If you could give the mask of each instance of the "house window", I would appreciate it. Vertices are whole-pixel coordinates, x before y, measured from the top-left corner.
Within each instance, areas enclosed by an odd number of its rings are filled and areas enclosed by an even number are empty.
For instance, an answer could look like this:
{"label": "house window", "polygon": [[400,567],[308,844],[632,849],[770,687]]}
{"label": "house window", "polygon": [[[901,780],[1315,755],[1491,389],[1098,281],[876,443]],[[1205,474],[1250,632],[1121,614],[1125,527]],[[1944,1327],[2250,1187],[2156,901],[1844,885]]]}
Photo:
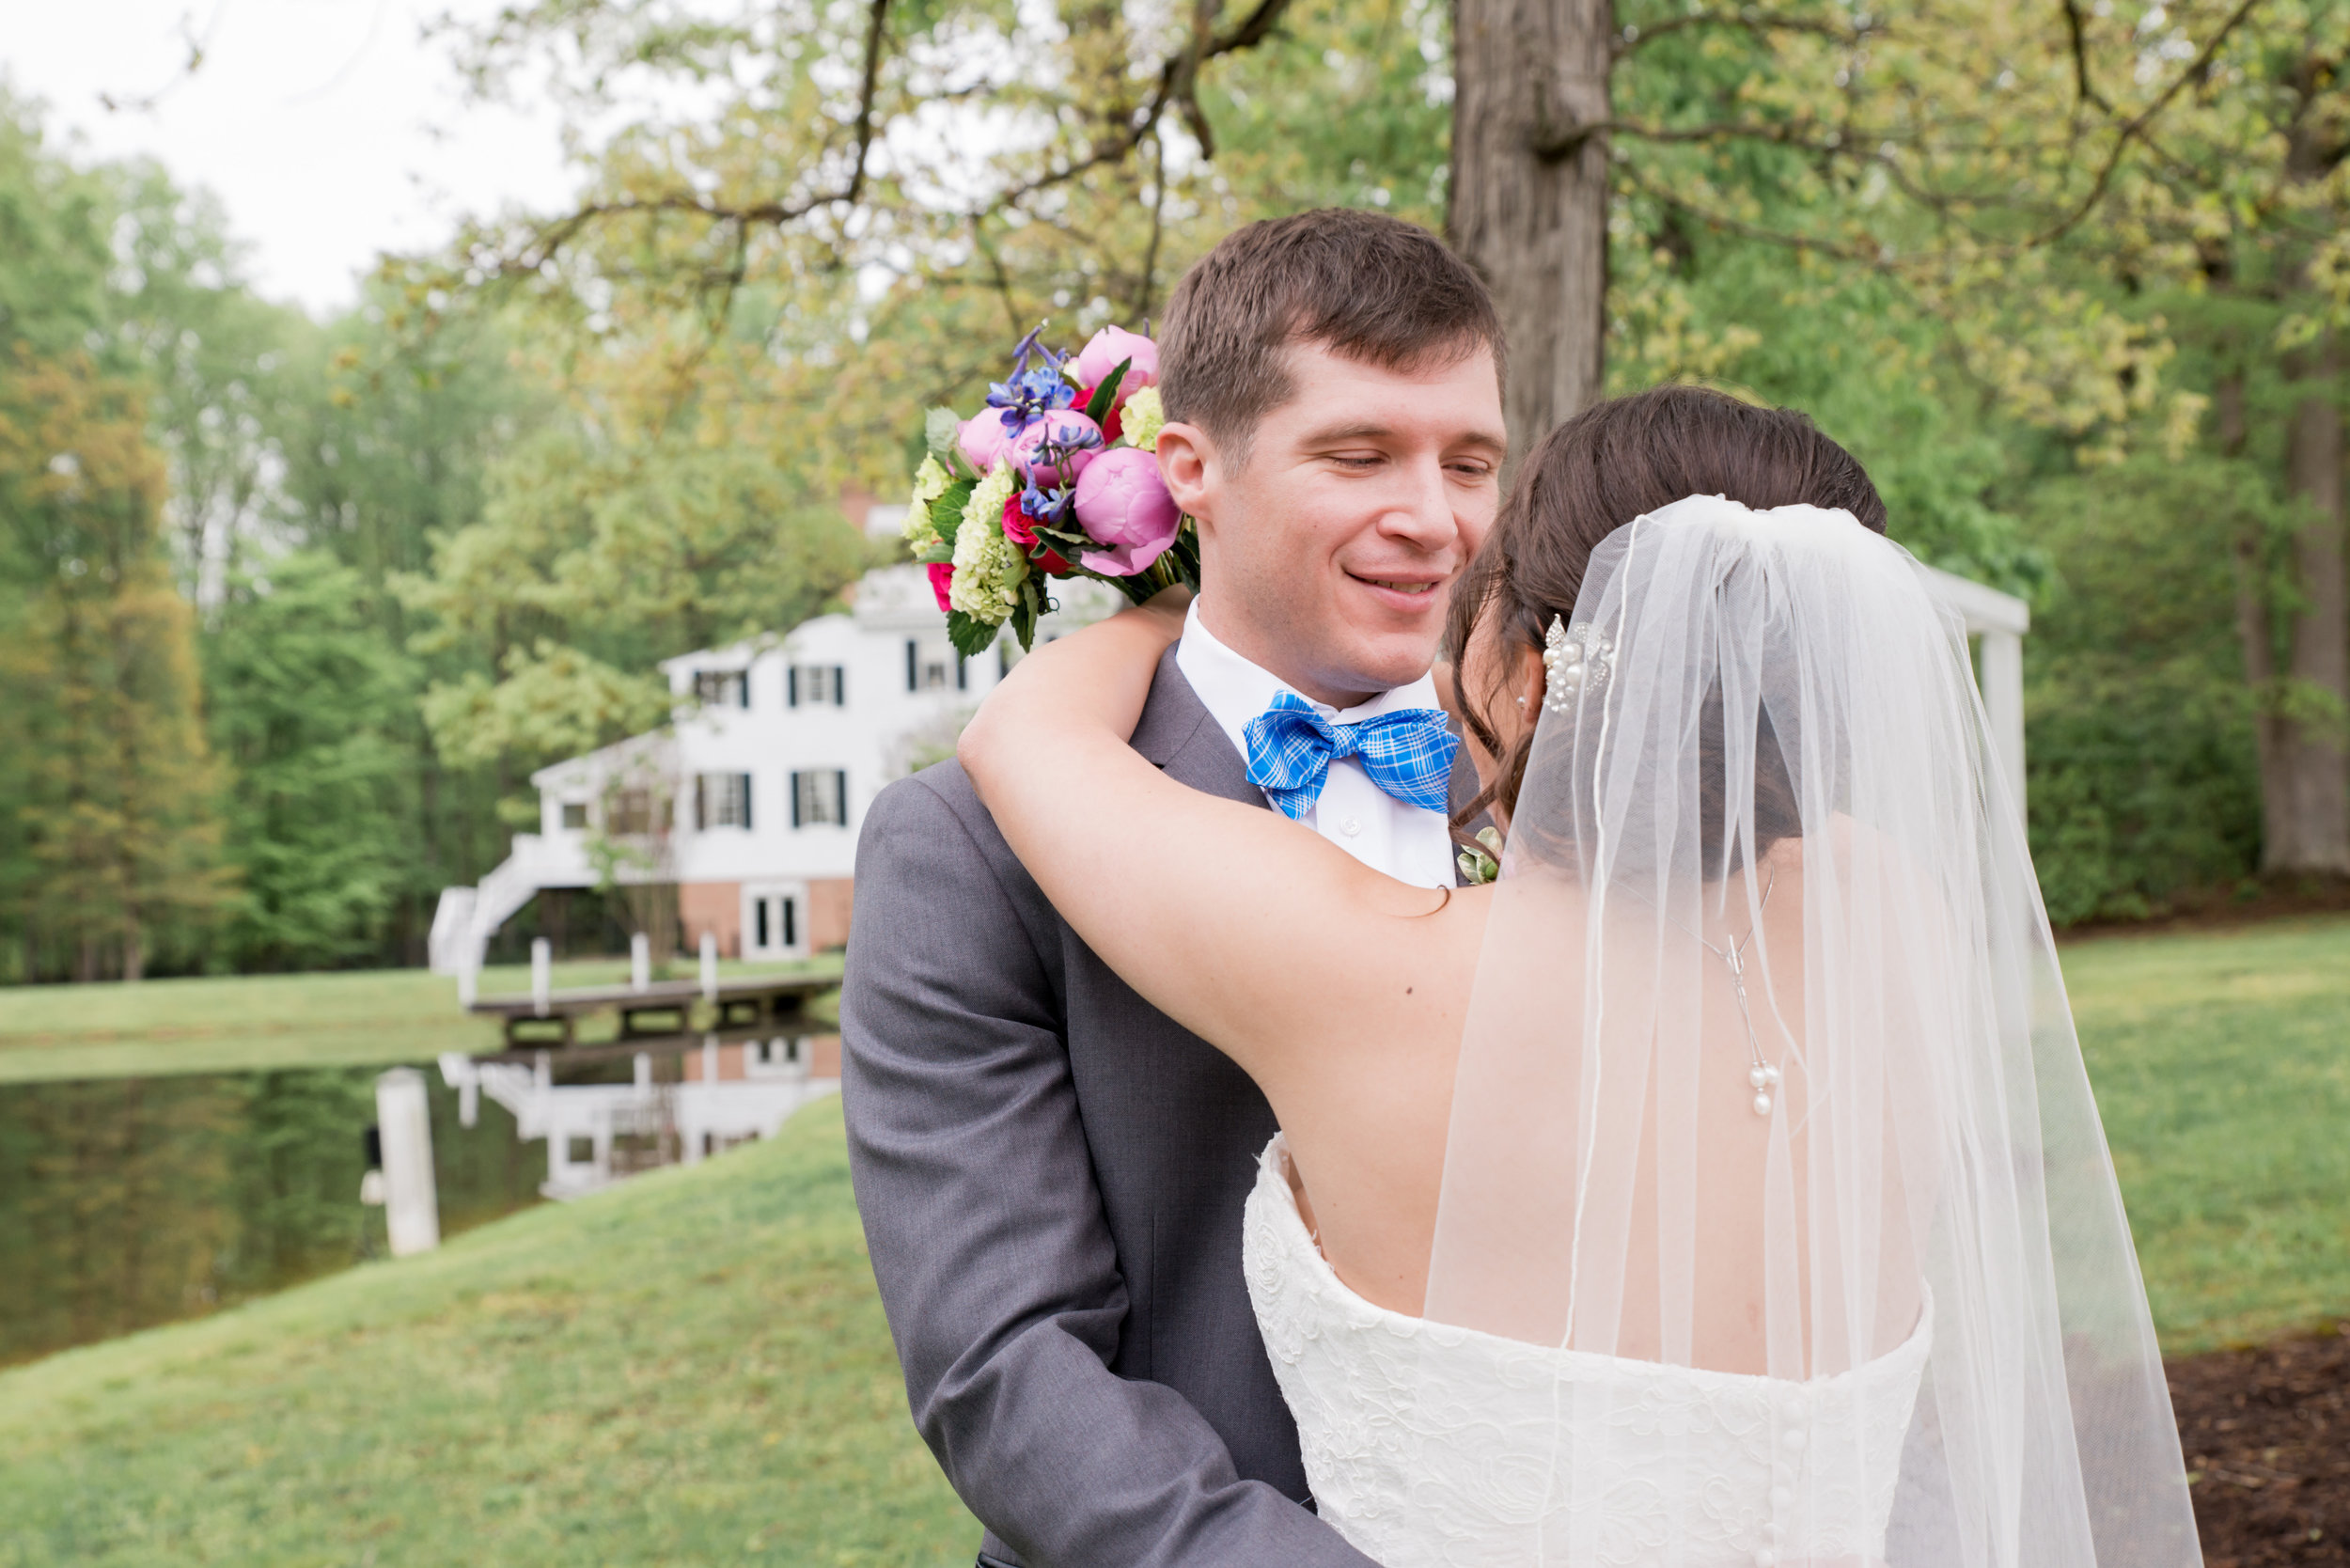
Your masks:
{"label": "house window", "polygon": [[914,638],[905,642],[907,691],[917,692],[946,689],[951,684],[960,690],[966,682],[961,661],[941,651],[925,649]]}
{"label": "house window", "polygon": [[792,824],[795,828],[818,824],[847,825],[845,770],[812,770],[791,772]]}
{"label": "house window", "polygon": [[617,836],[644,835],[659,830],[666,830],[674,823],[670,799],[645,788],[626,788],[614,792],[608,803],[605,815],[607,831]]}
{"label": "house window", "polygon": [[728,826],[747,829],[751,827],[751,776],[747,774],[712,773],[697,775],[696,785],[697,827],[703,830]]}
{"label": "house window", "polygon": [[584,802],[562,802],[560,808],[560,823],[563,829],[569,831],[577,831],[586,829],[588,825],[588,805]]}
{"label": "house window", "polygon": [[695,672],[693,679],[695,697],[705,705],[748,708],[747,671],[703,670]]}
{"label": "house window", "polygon": [[838,707],[846,707],[844,666],[837,665],[791,666],[788,671],[788,705],[791,707],[829,705]]}
{"label": "house window", "polygon": [[778,948],[789,949],[798,946],[796,898],[787,896],[760,897],[752,900],[754,917],[754,946],[761,950]]}

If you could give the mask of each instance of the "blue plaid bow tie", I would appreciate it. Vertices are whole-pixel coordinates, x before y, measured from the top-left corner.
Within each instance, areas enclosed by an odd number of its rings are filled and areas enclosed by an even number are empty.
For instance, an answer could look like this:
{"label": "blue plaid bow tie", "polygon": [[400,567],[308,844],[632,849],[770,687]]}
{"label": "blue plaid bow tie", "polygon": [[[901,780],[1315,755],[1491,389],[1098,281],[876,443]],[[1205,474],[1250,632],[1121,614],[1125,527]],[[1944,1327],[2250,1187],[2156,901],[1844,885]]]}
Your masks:
{"label": "blue plaid bow tie", "polygon": [[1355,724],[1332,724],[1297,695],[1284,692],[1244,728],[1248,750],[1247,778],[1263,790],[1273,805],[1292,820],[1300,819],[1319,801],[1332,760],[1359,755],[1371,779],[1382,792],[1405,804],[1440,811],[1447,807],[1457,739],[1447,731],[1445,713],[1435,709],[1399,710]]}

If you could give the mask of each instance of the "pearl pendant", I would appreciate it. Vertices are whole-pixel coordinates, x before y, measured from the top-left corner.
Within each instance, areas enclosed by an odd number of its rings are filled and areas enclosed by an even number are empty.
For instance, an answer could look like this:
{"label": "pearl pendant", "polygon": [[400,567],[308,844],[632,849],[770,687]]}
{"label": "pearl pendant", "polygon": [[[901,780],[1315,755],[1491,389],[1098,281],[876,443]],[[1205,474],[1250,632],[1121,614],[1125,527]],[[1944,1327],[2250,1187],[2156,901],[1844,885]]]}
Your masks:
{"label": "pearl pendant", "polygon": [[1767,1093],[1759,1093],[1753,1100],[1753,1111],[1760,1117],[1770,1117],[1773,1109],[1773,1098]]}
{"label": "pearl pendant", "polygon": [[1768,1069],[1761,1064],[1751,1068],[1748,1075],[1750,1086],[1759,1091],[1767,1088],[1770,1080]]}

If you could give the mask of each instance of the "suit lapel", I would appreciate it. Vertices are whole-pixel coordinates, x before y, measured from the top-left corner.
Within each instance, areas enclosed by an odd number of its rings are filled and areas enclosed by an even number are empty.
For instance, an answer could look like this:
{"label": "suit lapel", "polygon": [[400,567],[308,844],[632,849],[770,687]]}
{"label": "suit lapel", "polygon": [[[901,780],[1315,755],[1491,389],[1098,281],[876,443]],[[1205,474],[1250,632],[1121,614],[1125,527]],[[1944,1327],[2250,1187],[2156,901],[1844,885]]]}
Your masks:
{"label": "suit lapel", "polygon": [[1179,668],[1173,645],[1162,656],[1144,712],[1131,743],[1136,750],[1182,784],[1220,797],[1270,809],[1261,792],[1247,780],[1246,763]]}

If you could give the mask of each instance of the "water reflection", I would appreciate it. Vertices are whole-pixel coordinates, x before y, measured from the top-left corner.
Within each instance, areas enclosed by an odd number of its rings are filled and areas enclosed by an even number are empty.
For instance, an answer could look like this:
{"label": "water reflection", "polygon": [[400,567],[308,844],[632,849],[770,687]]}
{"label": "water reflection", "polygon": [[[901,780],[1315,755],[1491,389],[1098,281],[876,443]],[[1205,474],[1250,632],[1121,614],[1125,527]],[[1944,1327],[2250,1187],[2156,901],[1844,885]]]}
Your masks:
{"label": "water reflection", "polygon": [[[337,1069],[0,1086],[0,1366],[214,1309],[384,1254],[383,1211],[360,1204],[364,1129],[375,1120],[374,1069]],[[544,1149],[519,1137],[512,1115],[494,1104],[481,1105],[475,1127],[460,1128],[454,1091],[428,1071],[436,1177],[444,1237],[536,1202],[547,1164]]]}

